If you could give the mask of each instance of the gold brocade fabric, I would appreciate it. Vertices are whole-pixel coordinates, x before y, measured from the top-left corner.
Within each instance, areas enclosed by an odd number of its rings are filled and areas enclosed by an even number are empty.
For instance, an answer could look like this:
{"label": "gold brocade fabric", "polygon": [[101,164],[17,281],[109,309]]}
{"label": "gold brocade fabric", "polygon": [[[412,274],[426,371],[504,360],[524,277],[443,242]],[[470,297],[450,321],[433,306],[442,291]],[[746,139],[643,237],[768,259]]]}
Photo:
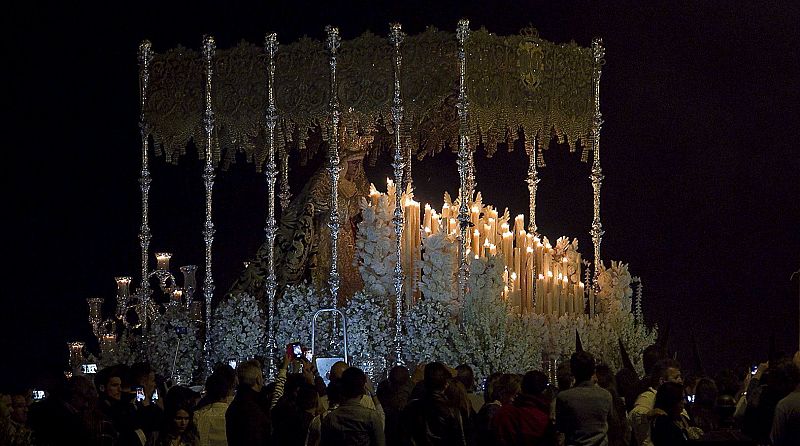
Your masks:
{"label": "gold brocade fabric", "polygon": [[[556,44],[540,39],[536,30],[527,29],[517,36],[496,36],[484,30],[473,31],[467,43],[467,88],[470,136],[473,143],[481,143],[490,157],[499,143],[510,142],[521,128],[530,140],[538,135],[540,141],[547,141],[555,134],[575,148],[578,140],[588,142],[594,115],[593,75],[597,67],[590,49],[573,44]],[[404,109],[403,136],[419,159],[442,150],[446,144],[457,147],[458,125],[456,106],[459,76],[456,35],[431,28],[420,34],[406,37],[402,45],[401,88]],[[259,171],[266,159],[267,56],[263,48],[244,42],[232,48],[216,51],[213,61],[212,100],[215,122],[213,139],[215,160],[224,168],[235,160],[236,152],[243,152]],[[311,158],[329,138],[330,63],[323,42],[307,38],[279,47],[275,62],[275,97],[279,120],[276,130],[276,145],[300,151],[301,161]],[[169,162],[177,162],[191,139],[197,145],[200,156],[204,157],[206,141],[202,125],[205,81],[204,63],[200,52],[179,47],[153,57],[144,115],[157,147]],[[343,118],[361,134],[375,136],[367,150],[373,159],[376,152],[392,147],[393,50],[387,38],[368,33],[342,43],[337,60],[337,90]],[[320,127],[323,141],[307,142],[309,129]]]}

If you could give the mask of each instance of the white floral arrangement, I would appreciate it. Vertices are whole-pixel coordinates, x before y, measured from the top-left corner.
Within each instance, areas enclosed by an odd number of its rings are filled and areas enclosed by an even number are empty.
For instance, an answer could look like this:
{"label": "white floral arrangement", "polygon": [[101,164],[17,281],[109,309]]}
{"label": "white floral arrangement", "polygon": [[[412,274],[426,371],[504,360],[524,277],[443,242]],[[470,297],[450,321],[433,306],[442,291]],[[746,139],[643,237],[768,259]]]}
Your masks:
{"label": "white floral arrangement", "polygon": [[494,371],[513,372],[521,372],[542,368],[541,341],[545,333],[543,320],[528,316],[519,315],[500,294],[505,284],[502,279],[503,261],[498,257],[475,259],[471,262],[468,289],[462,309],[461,324],[452,327],[453,344],[458,355],[458,363],[470,363],[478,377],[485,377]]}
{"label": "white floral arrangement", "polygon": [[418,287],[424,299],[434,300],[446,304],[454,315],[458,305],[456,292],[458,284],[458,243],[454,235],[441,232],[431,235],[425,236],[422,241],[421,279]]}
{"label": "white floral arrangement", "polygon": [[355,294],[348,303],[344,311],[348,321],[348,346],[349,354],[355,358],[355,362],[361,362],[368,366],[370,374],[374,378],[383,374],[386,370],[386,357],[393,351],[394,327],[391,316],[388,299],[384,296],[375,296],[361,290]]}
{"label": "white floral arrangement", "polygon": [[149,360],[154,370],[183,384],[191,383],[195,370],[201,365],[202,341],[199,335],[200,331],[197,323],[189,319],[188,313],[180,307],[171,305],[166,308],[165,313],[153,322],[150,329],[150,339]]}
{"label": "white floral arrangement", "polygon": [[633,293],[631,286],[632,278],[628,270],[628,265],[621,262],[612,261],[611,266],[607,268],[601,263],[598,271],[597,280],[599,290],[596,296],[600,312],[611,313],[618,311],[625,312],[631,312],[631,297]]}
{"label": "white floral arrangement", "polygon": [[97,359],[98,368],[100,369],[121,364],[130,365],[141,360],[140,357],[140,350],[139,337],[129,331],[125,330],[118,338],[112,349],[103,351]]}
{"label": "white floral arrangement", "polygon": [[[276,345],[281,346],[293,342],[298,342],[311,348],[312,319],[316,311],[330,306],[329,297],[305,283],[287,286],[283,294],[277,302],[277,312]],[[331,345],[331,322],[333,318],[331,313],[325,313],[318,318],[316,337],[316,345],[317,351],[313,353],[318,356],[329,354],[340,354],[339,350],[334,352],[331,347],[337,348],[339,344]]]}
{"label": "white floral arrangement", "polygon": [[371,196],[378,196],[377,203],[373,203],[362,197],[360,203],[362,221],[358,223],[356,238],[356,262],[367,293],[376,296],[394,296],[394,271],[397,260],[396,251],[396,237],[394,225],[392,220],[395,207],[394,188],[390,183],[388,194],[381,194],[370,184]]}
{"label": "white floral arrangement", "polygon": [[408,309],[405,316],[406,340],[404,347],[404,354],[410,363],[425,363],[433,361],[440,361],[450,365],[456,361],[455,348],[452,341],[451,325],[455,323],[451,316],[450,309],[443,302],[427,299],[421,299]]}
{"label": "white floral arrangement", "polygon": [[243,361],[264,354],[266,350],[267,330],[267,322],[262,304],[249,294],[241,293],[230,297],[219,304],[215,310],[210,336],[212,349],[212,362],[220,362],[225,363],[229,360]]}

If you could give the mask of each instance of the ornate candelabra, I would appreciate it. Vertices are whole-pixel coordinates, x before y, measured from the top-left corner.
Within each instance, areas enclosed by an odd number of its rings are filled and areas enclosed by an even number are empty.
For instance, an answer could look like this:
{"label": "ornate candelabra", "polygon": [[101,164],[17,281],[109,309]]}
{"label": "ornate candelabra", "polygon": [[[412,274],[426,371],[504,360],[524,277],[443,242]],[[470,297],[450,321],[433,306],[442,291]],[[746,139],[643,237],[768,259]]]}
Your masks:
{"label": "ornate candelabra", "polygon": [[[181,266],[180,270],[183,276],[183,286],[179,286],[176,277],[169,270],[169,263],[172,253],[159,252],[155,254],[158,266],[142,281],[143,285],[131,295],[130,289],[131,277],[123,276],[114,278],[117,284],[116,307],[112,318],[103,318],[103,298],[95,297],[87,299],[89,320],[94,335],[98,340],[102,354],[112,352],[116,347],[120,329],[125,330],[139,330],[143,333],[148,332],[149,327],[163,312],[168,307],[178,307],[189,313],[190,319],[200,324],[203,320],[200,301],[193,300],[197,285],[195,276],[197,267],[193,265]],[[157,288],[164,297],[160,301],[155,299],[155,290],[149,286],[153,279],[157,280]],[[149,343],[144,342],[142,346],[143,353],[147,356]],[[132,318],[132,312],[136,317]]]}

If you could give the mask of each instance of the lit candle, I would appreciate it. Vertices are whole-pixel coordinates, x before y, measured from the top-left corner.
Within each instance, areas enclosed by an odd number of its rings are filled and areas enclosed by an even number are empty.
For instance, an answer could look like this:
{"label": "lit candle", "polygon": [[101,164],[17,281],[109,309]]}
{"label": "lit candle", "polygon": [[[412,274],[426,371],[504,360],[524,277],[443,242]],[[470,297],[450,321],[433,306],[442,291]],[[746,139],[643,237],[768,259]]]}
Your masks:
{"label": "lit candle", "polygon": [[183,291],[179,289],[176,289],[172,291],[172,302],[176,304],[180,304],[182,299]]}
{"label": "lit candle", "polygon": [[510,231],[503,232],[503,241],[502,248],[505,264],[510,267],[513,263],[513,235]]}
{"label": "lit candle", "polygon": [[157,270],[169,270],[169,262],[172,255],[171,253],[162,252],[160,253],[155,253],[157,261]]}
{"label": "lit candle", "polygon": [[431,225],[431,230],[432,234],[436,234],[439,233],[440,227],[440,222],[439,218],[440,216],[434,211],[432,216]]}
{"label": "lit candle", "polygon": [[88,298],[87,301],[89,308],[89,317],[90,319],[99,321],[102,317],[102,305],[104,301],[103,298]]}
{"label": "lit candle", "polygon": [[472,206],[471,208],[471,212],[470,219],[473,226],[477,226],[479,222],[479,217],[480,209],[476,206]]}
{"label": "lit candle", "polygon": [[[489,228],[487,231],[488,237],[491,243],[495,244],[497,239],[497,230],[496,219],[490,216],[488,219],[488,224]],[[490,211],[490,215],[493,215],[494,211]]]}
{"label": "lit candle", "polygon": [[431,222],[432,218],[432,210],[429,204],[426,204],[424,208],[425,210],[423,224],[424,227],[426,227],[430,228],[432,224]]}
{"label": "lit candle", "polygon": [[471,246],[475,248],[473,249],[476,254],[476,258],[478,257],[477,255],[479,254],[481,250],[481,246],[479,241],[480,239],[480,232],[476,229],[475,229],[472,234]]}

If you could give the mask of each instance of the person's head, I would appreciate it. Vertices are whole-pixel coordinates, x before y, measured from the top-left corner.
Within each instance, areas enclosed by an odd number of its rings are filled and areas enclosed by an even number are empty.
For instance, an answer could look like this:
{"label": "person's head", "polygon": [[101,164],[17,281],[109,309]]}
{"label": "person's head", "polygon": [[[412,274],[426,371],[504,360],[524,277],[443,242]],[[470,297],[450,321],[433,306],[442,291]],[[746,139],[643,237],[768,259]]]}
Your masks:
{"label": "person's head", "polygon": [[342,396],[346,401],[347,399],[360,398],[365,392],[365,387],[367,382],[367,378],[365,374],[361,369],[354,367],[349,367],[342,374],[340,380]]}
{"label": "person's head", "polygon": [[388,378],[391,384],[396,387],[400,387],[406,385],[410,379],[410,375],[408,369],[404,366],[398,365],[391,368]]}
{"label": "person's head", "polygon": [[131,384],[141,386],[149,390],[155,389],[156,383],[155,374],[149,362],[139,362],[131,365],[129,372]]}
{"label": "person's head", "polygon": [[498,401],[494,397],[494,388],[498,381],[504,374],[500,372],[494,372],[487,377],[485,382],[484,389],[484,400],[487,402]]}
{"label": "person's head", "polygon": [[237,384],[236,370],[227,363],[218,363],[214,368],[213,374],[217,374],[219,375],[228,382],[228,386],[233,390]]}
{"label": "person's head", "polygon": [[558,364],[556,374],[556,378],[558,389],[561,391],[566,390],[572,387],[575,381],[575,379],[572,373],[569,362],[562,362]]}
{"label": "person's head", "polygon": [[662,359],[663,356],[661,348],[658,345],[654,344],[645,348],[642,353],[642,357],[643,367],[646,375],[651,375],[653,368],[658,361]]}
{"label": "person's head", "polygon": [[165,397],[165,404],[176,407],[186,407],[195,408],[200,397],[200,393],[187,386],[177,385],[173,385],[168,391]]}
{"label": "person's head", "polygon": [[249,388],[256,392],[260,392],[263,387],[264,383],[263,373],[259,362],[255,360],[250,360],[239,364],[236,370],[240,386],[244,386]]}
{"label": "person's head", "polygon": [[460,411],[463,416],[468,416],[471,408],[471,405],[465,388],[461,381],[456,378],[450,378],[444,392],[447,399],[450,405]]}
{"label": "person's head", "polygon": [[428,392],[437,392],[444,391],[448,384],[448,381],[452,376],[446,366],[440,362],[431,362],[425,366],[424,375],[425,387]]}
{"label": "person's head", "polygon": [[420,363],[416,365],[416,366],[411,377],[412,384],[416,384],[424,380],[424,372],[426,364],[424,363]]}
{"label": "person's head", "polygon": [[578,351],[573,353],[570,359],[570,369],[576,383],[587,381],[591,379],[595,372],[595,361],[593,355],[584,351]]}
{"label": "person's head", "polygon": [[319,406],[319,395],[315,387],[309,384],[304,384],[297,390],[296,403],[299,409],[308,412],[316,412]]}
{"label": "person's head", "polygon": [[343,374],[349,367],[347,363],[343,361],[338,361],[332,365],[329,373],[329,377],[330,381],[336,381],[342,378]]}
{"label": "person's head", "polygon": [[180,403],[166,405],[164,421],[167,435],[182,436],[194,430],[193,417],[193,411],[191,406]]}
{"label": "person's head", "polygon": [[675,382],[664,382],[657,390],[654,406],[656,409],[660,409],[668,414],[671,418],[676,419],[680,418],[684,405],[684,393],[682,384]]}
{"label": "person's head", "polygon": [[233,391],[231,384],[226,377],[219,373],[215,372],[207,378],[205,387],[207,398],[212,402],[218,402],[223,401],[231,395]]}
{"label": "person's head", "polygon": [[694,405],[710,408],[714,407],[718,398],[718,390],[714,381],[708,378],[699,378],[694,387]]}
{"label": "person's head", "polygon": [[27,392],[15,392],[11,394],[10,417],[15,422],[22,424],[26,424],[27,422],[29,405],[28,402]]}
{"label": "person's head", "polygon": [[84,413],[91,409],[97,400],[97,393],[95,387],[89,379],[82,375],[76,375],[69,379],[65,384],[63,397],[65,402],[72,406],[77,412]]}
{"label": "person's head", "polygon": [[610,367],[606,363],[601,363],[596,366],[595,371],[595,375],[597,380],[597,384],[601,387],[612,392],[612,395],[617,392],[616,386],[615,377]]}
{"label": "person's head", "polygon": [[473,390],[475,385],[474,374],[473,370],[468,364],[462,364],[456,367],[456,379],[461,382],[464,387],[468,392]]}
{"label": "person's head", "polygon": [[683,385],[683,381],[680,368],[680,364],[675,360],[670,358],[666,358],[659,361],[654,365],[651,376],[651,385],[655,388],[666,382],[671,382]]}
{"label": "person's head", "polygon": [[120,366],[113,366],[102,369],[95,375],[95,384],[97,387],[98,391],[107,397],[114,400],[120,400],[122,395],[122,377],[124,373],[124,369]]}
{"label": "person's head", "polygon": [[540,371],[529,371],[522,377],[521,389],[522,393],[528,395],[541,395],[547,388],[549,383],[546,375]]}
{"label": "person's head", "polygon": [[511,403],[521,390],[521,384],[522,380],[519,374],[501,374],[493,388],[492,396],[491,397],[492,401],[498,401],[503,405]]}

